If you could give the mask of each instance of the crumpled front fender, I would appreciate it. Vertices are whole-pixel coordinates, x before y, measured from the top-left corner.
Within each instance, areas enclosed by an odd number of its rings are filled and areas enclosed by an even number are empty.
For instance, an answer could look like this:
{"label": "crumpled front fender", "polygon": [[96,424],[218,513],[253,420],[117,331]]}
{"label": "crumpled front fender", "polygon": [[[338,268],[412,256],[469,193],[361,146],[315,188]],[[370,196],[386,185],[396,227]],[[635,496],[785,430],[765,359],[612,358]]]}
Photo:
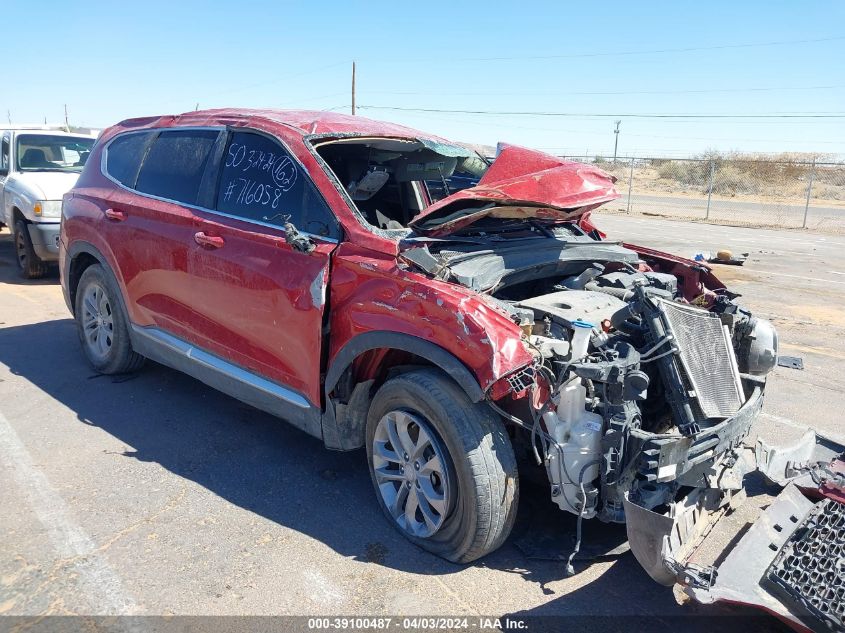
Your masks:
{"label": "crumpled front fender", "polygon": [[[333,256],[330,298],[330,343],[328,367],[332,366],[341,350],[354,338],[373,332],[389,332],[426,341],[441,348],[468,368],[484,392],[500,379],[533,363],[534,357],[523,343],[521,330],[508,316],[483,296],[466,288],[419,274],[402,266],[393,255],[377,253],[343,242]],[[384,347],[389,347],[389,341],[385,341]]]}

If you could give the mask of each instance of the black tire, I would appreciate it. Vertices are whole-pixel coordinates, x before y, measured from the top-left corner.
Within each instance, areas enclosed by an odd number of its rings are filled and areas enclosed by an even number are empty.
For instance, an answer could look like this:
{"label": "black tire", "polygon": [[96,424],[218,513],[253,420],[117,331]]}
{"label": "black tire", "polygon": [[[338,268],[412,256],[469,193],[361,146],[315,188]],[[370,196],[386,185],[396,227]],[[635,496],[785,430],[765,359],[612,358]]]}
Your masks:
{"label": "black tire", "polygon": [[20,274],[24,279],[35,279],[43,277],[47,270],[47,266],[38,256],[34,250],[27,224],[24,220],[18,220],[15,224],[15,240],[16,260]]}
{"label": "black tire", "polygon": [[[78,334],[86,357],[95,370],[104,374],[119,374],[135,372],[141,368],[145,359],[132,349],[129,333],[129,322],[118,287],[111,274],[98,264],[94,264],[85,269],[77,287],[75,303],[75,314]],[[102,312],[110,316],[111,326],[109,342],[102,354],[96,354],[85,332],[86,312],[85,300],[88,295],[97,289],[103,289],[107,309]]]}
{"label": "black tire", "polygon": [[[480,558],[500,547],[512,529],[517,511],[519,488],[517,467],[511,443],[501,419],[482,403],[473,403],[459,386],[441,371],[431,368],[421,368],[400,375],[386,382],[374,396],[367,418],[367,443],[368,465],[378,501],[389,521],[407,538],[420,547],[452,562],[465,563]],[[449,507],[439,529],[425,539],[411,534],[392,516],[379,488],[373,462],[374,442],[379,421],[392,411],[404,411],[422,419],[429,430],[433,430],[440,445],[447,452],[450,481]]]}

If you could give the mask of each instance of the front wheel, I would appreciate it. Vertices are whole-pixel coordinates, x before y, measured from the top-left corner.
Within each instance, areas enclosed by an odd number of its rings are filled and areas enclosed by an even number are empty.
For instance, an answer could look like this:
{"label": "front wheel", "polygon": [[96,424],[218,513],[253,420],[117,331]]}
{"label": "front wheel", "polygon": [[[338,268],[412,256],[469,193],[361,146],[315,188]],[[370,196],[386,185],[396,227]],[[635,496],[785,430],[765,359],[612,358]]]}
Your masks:
{"label": "front wheel", "polygon": [[518,500],[518,473],[511,444],[501,420],[482,404],[471,402],[462,389],[440,371],[426,368],[408,372],[385,382],[373,399],[367,419],[367,446],[370,471],[379,504],[391,523],[415,544],[450,561],[464,563],[480,558],[498,548],[509,535],[515,519]]}
{"label": "front wheel", "polygon": [[46,265],[35,252],[29,232],[27,223],[22,220],[18,220],[15,224],[15,239],[16,259],[21,276],[26,279],[35,279],[43,277],[47,269]]}

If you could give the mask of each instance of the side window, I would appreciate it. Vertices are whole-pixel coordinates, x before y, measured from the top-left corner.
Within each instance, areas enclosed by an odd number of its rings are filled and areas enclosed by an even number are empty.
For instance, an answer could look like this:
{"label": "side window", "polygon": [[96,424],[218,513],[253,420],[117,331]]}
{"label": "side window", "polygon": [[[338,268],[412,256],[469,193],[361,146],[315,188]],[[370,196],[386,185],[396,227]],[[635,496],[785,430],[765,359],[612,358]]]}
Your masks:
{"label": "side window", "polygon": [[289,221],[302,231],[317,235],[335,238],[339,237],[339,229],[333,214],[305,171],[279,143],[265,135],[249,132],[236,131],[231,134],[229,142],[223,156],[216,207],[218,211],[243,218],[281,226]]}
{"label": "side window", "polygon": [[9,134],[5,134],[0,143],[0,170],[4,175],[8,173],[10,162],[10,141]]}
{"label": "side window", "polygon": [[144,150],[152,132],[126,134],[117,137],[109,143],[107,150],[106,171],[113,178],[125,186],[134,189]]}
{"label": "side window", "polygon": [[139,172],[135,189],[141,192],[192,205],[197,204],[202,179],[214,144],[219,134],[216,130],[177,130],[162,131],[151,146]]}

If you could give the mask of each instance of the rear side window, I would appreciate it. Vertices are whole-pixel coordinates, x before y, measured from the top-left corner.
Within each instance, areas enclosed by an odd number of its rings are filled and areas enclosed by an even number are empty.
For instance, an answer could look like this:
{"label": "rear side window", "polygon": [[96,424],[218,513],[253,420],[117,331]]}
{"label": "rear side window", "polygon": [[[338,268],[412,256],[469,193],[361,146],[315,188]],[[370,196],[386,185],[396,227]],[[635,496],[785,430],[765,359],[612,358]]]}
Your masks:
{"label": "rear side window", "polygon": [[153,142],[142,165],[134,188],[141,192],[175,201],[193,205],[197,204],[200,187],[211,152],[219,132],[214,130],[176,130],[161,132]]}
{"label": "rear side window", "polygon": [[134,188],[144,150],[152,132],[128,134],[117,137],[108,145],[106,167],[108,175],[127,187]]}
{"label": "rear side window", "polygon": [[282,226],[289,221],[300,230],[316,235],[337,238],[339,234],[338,226],[330,209],[303,168],[279,142],[261,134],[237,131],[232,133],[227,147],[223,155],[216,208],[221,212],[251,220]]}

